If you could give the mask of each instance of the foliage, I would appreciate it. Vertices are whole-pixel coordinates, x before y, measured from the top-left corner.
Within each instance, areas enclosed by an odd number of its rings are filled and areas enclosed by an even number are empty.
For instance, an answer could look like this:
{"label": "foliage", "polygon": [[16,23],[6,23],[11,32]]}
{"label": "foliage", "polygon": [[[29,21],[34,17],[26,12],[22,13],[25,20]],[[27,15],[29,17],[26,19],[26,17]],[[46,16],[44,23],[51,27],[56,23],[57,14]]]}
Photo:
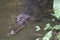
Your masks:
{"label": "foliage", "polygon": [[59,7],[60,3],[60,0],[54,0],[53,4],[54,12],[56,13],[52,14],[52,15],[56,17],[58,19],[60,19],[60,5]]}
{"label": "foliage", "polygon": [[[50,31],[47,33],[45,35],[42,40],[49,40],[52,36],[52,30],[54,30],[55,29],[56,30],[60,30],[60,24],[58,25],[56,25],[52,28],[49,27],[53,27],[49,24],[51,23],[47,23],[45,28],[44,29],[44,30],[51,29],[51,31]],[[57,35],[57,39],[60,40],[60,31]]]}
{"label": "foliage", "polygon": [[60,25],[56,25],[51,29],[56,29],[56,30],[60,29]]}
{"label": "foliage", "polygon": [[[51,31],[47,32],[43,38],[41,39],[44,40],[51,40],[49,39],[53,36],[52,33],[54,32],[51,32],[55,29],[56,30],[60,30],[60,24],[58,25],[53,26],[53,29],[52,26],[49,24],[51,23],[47,23],[44,29],[44,30],[51,29]],[[59,7],[60,3],[60,0],[54,0],[53,4],[53,8],[55,13],[53,14],[52,15],[56,17],[58,19],[60,19],[60,5]],[[57,39],[58,40],[60,40],[60,32],[56,35]],[[54,21],[54,20],[53,19],[53,21]]]}
{"label": "foliage", "polygon": [[47,33],[45,35],[42,39],[43,40],[50,40],[50,39],[52,36],[52,30]]}
{"label": "foliage", "polygon": [[50,23],[47,23],[44,29],[45,30],[49,29],[54,30],[54,29],[59,30],[60,30],[60,23],[59,25],[55,25],[52,29],[52,25],[51,27]]}
{"label": "foliage", "polygon": [[60,31],[57,35],[57,40],[60,40]]}
{"label": "foliage", "polygon": [[51,29],[52,28],[50,24],[51,23],[47,23],[45,26],[44,30]]}

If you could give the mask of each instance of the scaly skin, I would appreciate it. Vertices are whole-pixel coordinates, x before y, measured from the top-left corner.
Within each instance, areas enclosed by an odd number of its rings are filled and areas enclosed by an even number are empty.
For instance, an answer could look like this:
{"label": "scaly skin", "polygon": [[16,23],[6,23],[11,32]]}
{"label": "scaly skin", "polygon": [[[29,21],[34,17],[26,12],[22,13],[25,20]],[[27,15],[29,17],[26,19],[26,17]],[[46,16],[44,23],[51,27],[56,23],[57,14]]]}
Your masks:
{"label": "scaly skin", "polygon": [[8,32],[8,35],[12,35],[16,34],[19,30],[23,28],[22,25],[23,25],[28,22],[26,21],[29,21],[30,17],[29,15],[22,13],[23,14],[19,14],[16,18],[16,27],[14,28],[13,29],[9,34]]}

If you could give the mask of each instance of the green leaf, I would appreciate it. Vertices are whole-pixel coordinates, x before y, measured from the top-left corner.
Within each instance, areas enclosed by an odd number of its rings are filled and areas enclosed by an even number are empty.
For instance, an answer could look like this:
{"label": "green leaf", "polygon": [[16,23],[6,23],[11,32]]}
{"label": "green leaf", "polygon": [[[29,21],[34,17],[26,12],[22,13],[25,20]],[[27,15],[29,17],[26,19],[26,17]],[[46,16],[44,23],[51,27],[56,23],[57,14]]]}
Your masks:
{"label": "green leaf", "polygon": [[58,19],[60,19],[60,5],[59,7],[60,3],[60,0],[54,0],[53,4],[54,12],[56,13],[52,14],[52,15],[56,17]]}
{"label": "green leaf", "polygon": [[45,35],[42,39],[43,40],[50,40],[50,39],[52,36],[52,30],[47,33]]}
{"label": "green leaf", "polygon": [[45,30],[50,29],[48,28],[52,28],[51,27],[50,23],[47,23],[44,29]]}
{"label": "green leaf", "polygon": [[40,27],[39,26],[35,26],[36,30],[36,31],[40,31]]}
{"label": "green leaf", "polygon": [[56,30],[60,29],[60,25],[56,25],[51,29],[56,29]]}
{"label": "green leaf", "polygon": [[60,31],[57,35],[57,40],[60,40]]}

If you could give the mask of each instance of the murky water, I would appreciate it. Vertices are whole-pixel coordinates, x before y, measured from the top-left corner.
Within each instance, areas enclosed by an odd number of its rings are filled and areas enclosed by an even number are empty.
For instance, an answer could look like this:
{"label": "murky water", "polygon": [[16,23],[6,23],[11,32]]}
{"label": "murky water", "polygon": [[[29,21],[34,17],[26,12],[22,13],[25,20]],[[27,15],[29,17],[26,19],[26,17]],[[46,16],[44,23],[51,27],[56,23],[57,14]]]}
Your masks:
{"label": "murky water", "polygon": [[[28,24],[29,27],[27,27],[16,34],[17,35],[11,36],[7,36],[7,33],[12,30],[11,29],[10,27],[14,27],[12,26],[15,22],[15,18],[18,13],[19,15],[22,10],[22,7],[21,7],[17,5],[16,6],[16,2],[20,1],[18,0],[0,0],[0,40],[30,40],[30,36],[32,38],[33,30],[33,28],[32,30]],[[33,36],[33,38],[34,38],[34,37]],[[32,39],[32,40],[33,40],[34,39]]]}

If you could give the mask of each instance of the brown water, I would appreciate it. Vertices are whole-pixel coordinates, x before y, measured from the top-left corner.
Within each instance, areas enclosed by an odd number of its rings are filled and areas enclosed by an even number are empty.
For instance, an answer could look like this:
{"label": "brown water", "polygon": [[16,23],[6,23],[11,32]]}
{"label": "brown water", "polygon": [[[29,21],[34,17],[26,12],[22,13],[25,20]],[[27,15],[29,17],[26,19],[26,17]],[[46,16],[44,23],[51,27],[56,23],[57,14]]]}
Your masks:
{"label": "brown water", "polygon": [[[28,24],[28,27],[25,28],[25,29],[22,30],[19,32],[16,35],[13,36],[7,36],[7,33],[12,30],[9,27],[11,27],[11,26],[13,27],[12,24],[14,24],[15,23],[15,18],[17,14],[20,14],[21,11],[22,11],[22,7],[16,5],[16,2],[18,2],[19,0],[0,0],[0,40],[31,40],[31,38],[32,38],[32,40],[35,38],[32,35],[33,34],[33,31],[34,29],[31,29],[32,27],[29,26]],[[20,8],[20,11],[19,8]],[[33,37],[33,38],[32,37]]]}

